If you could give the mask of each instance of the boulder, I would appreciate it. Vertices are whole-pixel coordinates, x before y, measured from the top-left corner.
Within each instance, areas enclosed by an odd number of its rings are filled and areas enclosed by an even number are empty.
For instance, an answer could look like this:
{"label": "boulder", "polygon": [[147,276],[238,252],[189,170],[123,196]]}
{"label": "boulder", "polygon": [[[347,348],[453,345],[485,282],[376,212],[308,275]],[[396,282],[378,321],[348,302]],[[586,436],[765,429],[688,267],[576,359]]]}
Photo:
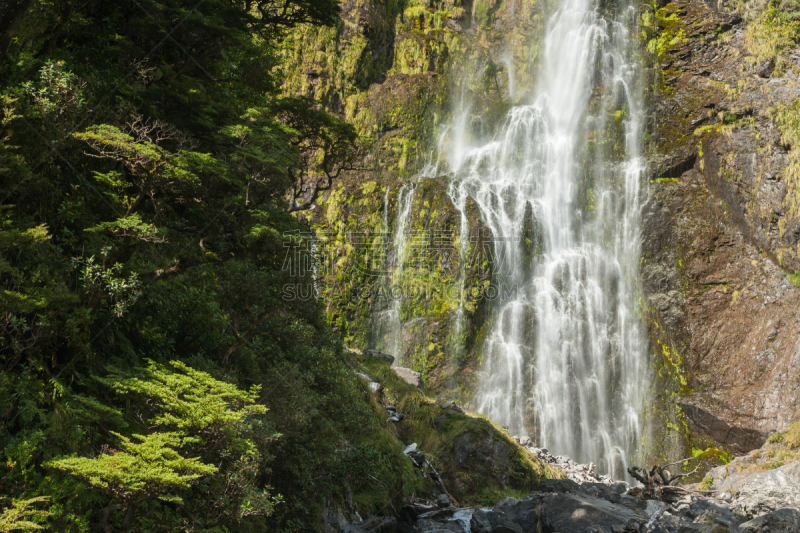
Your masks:
{"label": "boulder", "polygon": [[537,508],[541,501],[540,498],[528,497],[523,500],[512,507],[504,514],[504,518],[498,531],[521,533],[533,532],[537,531],[539,520],[537,513]]}
{"label": "boulder", "polygon": [[690,518],[693,518],[693,523],[714,526],[720,525],[730,530],[734,530],[742,521],[732,512],[728,509],[717,505],[706,500],[696,500],[684,514]]}
{"label": "boulder", "polygon": [[372,377],[365,373],[359,370],[356,370],[355,373],[361,380],[369,383],[374,381]]}
{"label": "boulder", "polygon": [[416,466],[419,468],[423,468],[425,461],[425,457],[423,453],[419,450],[416,443],[412,443],[405,448],[403,452],[412,462]]}
{"label": "boulder", "polygon": [[726,465],[713,470],[710,474],[716,480],[712,488],[718,491],[719,499],[725,498],[730,501],[730,508],[734,513],[757,515],[775,511],[782,508],[795,508],[800,507],[800,462],[794,462],[775,469],[759,472],[741,472],[731,471],[730,465]]}
{"label": "boulder", "polygon": [[504,513],[498,513],[493,510],[477,509],[472,515],[470,522],[470,527],[471,533],[491,533],[500,526],[505,517]]}
{"label": "boulder", "polygon": [[390,365],[394,363],[395,358],[391,355],[380,352],[379,351],[370,349],[371,350],[366,350],[362,353],[367,356],[383,360],[389,363]]}
{"label": "boulder", "polygon": [[376,393],[382,391],[383,385],[375,380],[367,374],[359,370],[356,370],[355,373],[359,379],[366,382],[371,392]]}
{"label": "boulder", "polygon": [[644,512],[613,504],[606,500],[597,497],[579,494],[551,493],[543,496],[541,512],[542,527],[545,532],[577,532],[590,531],[598,533],[617,533],[638,531],[640,527],[648,521],[648,516]]}
{"label": "boulder", "polygon": [[330,501],[326,501],[325,512],[325,521],[322,529],[323,533],[340,533],[344,528],[352,523],[361,522],[361,517],[356,513],[352,513],[343,505],[335,503]]}
{"label": "boulder", "polygon": [[415,387],[420,388],[424,386],[420,373],[404,367],[394,367],[393,369],[397,375],[399,377],[407,383]]}
{"label": "boulder", "polygon": [[392,412],[389,412],[390,417],[386,420],[390,422],[398,423],[405,419],[405,415],[403,413],[399,413],[391,411]]}
{"label": "boulder", "polygon": [[440,406],[442,409],[446,409],[448,414],[463,414],[464,412],[463,408],[457,405],[454,401],[450,400],[441,404]]}
{"label": "boulder", "polygon": [[464,432],[454,441],[452,456],[453,465],[458,469],[475,473],[482,477],[492,477],[504,488],[508,483],[508,474],[511,457],[510,445],[503,441],[495,438],[494,432],[488,432],[480,436],[469,432]]}
{"label": "boulder", "polygon": [[470,521],[470,533],[519,533],[536,532],[538,525],[537,508],[542,498],[530,496],[521,501],[511,497],[507,498],[497,504],[491,509],[478,509],[473,512]]}
{"label": "boulder", "polygon": [[746,522],[740,526],[741,533],[795,533],[800,532],[800,510],[786,508],[775,511]]}

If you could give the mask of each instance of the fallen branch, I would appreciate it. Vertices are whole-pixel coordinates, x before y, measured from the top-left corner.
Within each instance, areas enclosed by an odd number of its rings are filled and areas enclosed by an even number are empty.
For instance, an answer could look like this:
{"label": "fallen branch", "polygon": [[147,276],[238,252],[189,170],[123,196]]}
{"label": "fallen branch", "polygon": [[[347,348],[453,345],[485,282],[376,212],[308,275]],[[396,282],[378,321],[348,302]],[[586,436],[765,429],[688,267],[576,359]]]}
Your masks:
{"label": "fallen branch", "polygon": [[426,457],[425,462],[434,474],[435,478],[443,492],[446,494],[455,505],[455,506],[459,506],[458,501],[448,492],[442,479],[440,475]]}

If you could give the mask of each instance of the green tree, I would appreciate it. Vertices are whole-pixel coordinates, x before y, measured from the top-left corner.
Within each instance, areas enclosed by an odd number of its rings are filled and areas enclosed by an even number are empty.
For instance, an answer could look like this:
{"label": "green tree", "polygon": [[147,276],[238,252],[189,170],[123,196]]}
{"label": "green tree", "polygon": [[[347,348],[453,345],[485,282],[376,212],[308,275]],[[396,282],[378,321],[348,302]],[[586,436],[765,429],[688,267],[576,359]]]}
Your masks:
{"label": "green tree", "polygon": [[392,441],[374,442],[380,416],[350,369],[339,338],[327,325],[320,302],[282,299],[284,284],[302,282],[282,270],[285,232],[306,233],[311,227],[292,211],[308,209],[351,163],[359,142],[352,126],[308,99],[282,98],[279,59],[282,35],[295,24],[339,25],[337,0],[140,0],[31,0],[0,9],[0,368],[0,493],[18,501],[46,495],[49,527],[57,531],[83,532],[130,523],[143,532],[182,528],[248,531],[314,529],[326,498],[345,489],[375,492],[375,483],[358,473],[383,472],[386,456],[398,461]]}
{"label": "green tree", "polygon": [[[111,532],[111,515],[116,511],[125,511],[121,526],[125,531],[132,526],[137,509],[154,499],[181,505],[185,499],[179,494],[191,488],[200,477],[219,474],[257,459],[258,449],[252,440],[254,417],[266,414],[266,407],[255,404],[259,393],[259,386],[245,392],[232,384],[217,380],[207,373],[195,370],[179,361],[171,361],[170,368],[151,362],[147,368],[128,373],[113,368],[108,377],[98,379],[120,395],[134,397],[133,418],[145,422],[142,428],[152,431],[147,434],[133,434],[131,438],[112,431],[119,443],[115,448],[105,447],[100,455],[93,457],[60,457],[45,463],[45,467],[63,471],[83,480],[109,497],[111,502],[102,510],[102,527]],[[252,480],[240,479],[240,486],[228,491],[240,508],[238,519],[252,507],[251,498],[259,498],[261,505],[258,512],[265,515],[269,514],[272,501],[267,491],[256,488]],[[193,518],[207,526],[219,521],[220,517],[209,516]],[[211,485],[231,484],[229,477],[225,482]],[[268,440],[278,437],[273,433]]]}

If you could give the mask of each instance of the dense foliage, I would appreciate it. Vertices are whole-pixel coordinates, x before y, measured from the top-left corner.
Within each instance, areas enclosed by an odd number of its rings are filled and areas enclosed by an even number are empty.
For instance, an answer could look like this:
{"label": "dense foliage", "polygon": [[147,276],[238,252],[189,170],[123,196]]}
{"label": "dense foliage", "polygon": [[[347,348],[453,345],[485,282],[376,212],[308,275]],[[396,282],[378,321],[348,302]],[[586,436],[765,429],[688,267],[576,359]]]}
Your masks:
{"label": "dense foliage", "polygon": [[316,529],[326,497],[350,492],[367,505],[396,498],[402,477],[397,442],[376,430],[380,414],[348,367],[339,340],[329,331],[316,301],[282,300],[282,284],[294,281],[284,269],[284,233],[303,230],[302,218],[289,213],[307,209],[349,163],[358,140],[353,127],[305,99],[280,97],[277,59],[283,33],[299,23],[337,24],[336,0],[133,0],[15,0],[0,7],[0,408],[0,531],[41,527],[56,531],[268,531]]}

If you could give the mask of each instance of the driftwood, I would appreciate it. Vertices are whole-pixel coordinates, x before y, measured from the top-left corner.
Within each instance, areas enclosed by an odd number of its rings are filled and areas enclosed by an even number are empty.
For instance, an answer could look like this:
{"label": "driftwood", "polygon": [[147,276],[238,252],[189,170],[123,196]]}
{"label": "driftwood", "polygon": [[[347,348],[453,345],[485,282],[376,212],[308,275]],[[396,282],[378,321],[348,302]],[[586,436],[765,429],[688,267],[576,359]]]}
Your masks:
{"label": "driftwood", "polygon": [[695,473],[699,470],[699,466],[690,472],[676,475],[672,475],[667,468],[671,466],[679,465],[685,462],[692,460],[694,458],[688,458],[661,466],[655,464],[649,472],[646,469],[634,466],[627,468],[629,474],[646,486],[671,486],[679,480]]}
{"label": "driftwood", "polygon": [[643,496],[649,499],[656,499],[664,501],[674,501],[689,493],[698,492],[684,487],[675,485],[679,480],[687,477],[695,473],[699,470],[699,466],[690,472],[674,475],[666,468],[679,465],[694,458],[689,458],[661,466],[655,465],[648,471],[647,469],[635,466],[629,467],[627,470],[632,477],[644,485],[641,489]]}

